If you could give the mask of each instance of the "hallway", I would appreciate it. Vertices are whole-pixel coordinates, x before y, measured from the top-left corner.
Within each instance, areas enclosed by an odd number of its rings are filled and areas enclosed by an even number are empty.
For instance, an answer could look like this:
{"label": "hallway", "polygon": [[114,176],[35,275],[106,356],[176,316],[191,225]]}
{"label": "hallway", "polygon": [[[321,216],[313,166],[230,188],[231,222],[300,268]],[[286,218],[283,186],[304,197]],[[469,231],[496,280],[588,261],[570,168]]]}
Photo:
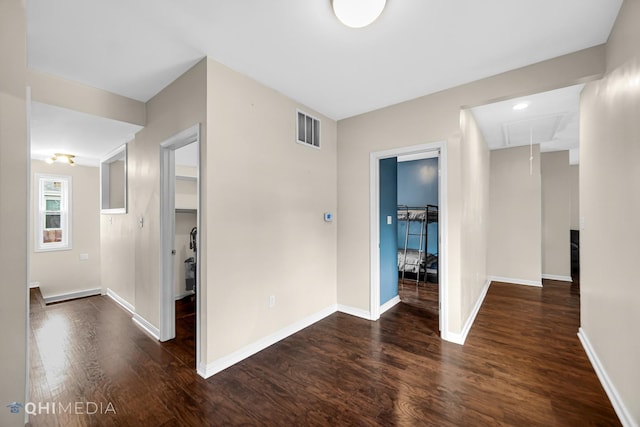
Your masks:
{"label": "hallway", "polygon": [[579,323],[579,287],[560,282],[545,281],[544,289],[498,283],[492,284],[464,347],[441,341],[428,314],[416,306],[400,303],[374,323],[338,312],[205,381],[196,374],[191,360],[182,356],[188,349],[176,350],[176,343],[158,343],[133,324],[129,315],[104,295],[44,306],[34,289],[31,294],[31,402],[81,402],[112,403],[115,412],[88,414],[52,413],[30,416],[32,426],[55,426],[114,425],[129,426],[274,425],[436,425],[440,426],[523,425],[558,426],[591,424],[620,425],[576,335]]}

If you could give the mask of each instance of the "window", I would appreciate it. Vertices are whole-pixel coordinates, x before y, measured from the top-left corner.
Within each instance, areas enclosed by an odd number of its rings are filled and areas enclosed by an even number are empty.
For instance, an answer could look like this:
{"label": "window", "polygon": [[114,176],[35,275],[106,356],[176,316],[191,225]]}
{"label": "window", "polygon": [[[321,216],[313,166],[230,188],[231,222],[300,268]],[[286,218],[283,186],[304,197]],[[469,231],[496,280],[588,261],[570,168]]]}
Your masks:
{"label": "window", "polygon": [[71,176],[66,176],[35,174],[36,193],[35,206],[37,210],[34,228],[34,232],[36,240],[34,249],[37,253],[41,251],[64,250],[71,249]]}
{"label": "window", "polygon": [[317,119],[299,110],[297,112],[297,142],[318,148],[320,148],[320,121]]}

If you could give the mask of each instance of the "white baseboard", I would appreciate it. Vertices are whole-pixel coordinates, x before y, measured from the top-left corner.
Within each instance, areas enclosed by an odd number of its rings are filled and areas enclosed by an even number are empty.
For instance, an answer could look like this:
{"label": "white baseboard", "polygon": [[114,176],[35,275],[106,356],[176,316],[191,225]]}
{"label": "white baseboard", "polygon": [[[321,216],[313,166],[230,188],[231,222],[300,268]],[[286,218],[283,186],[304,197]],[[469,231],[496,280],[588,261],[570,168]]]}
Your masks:
{"label": "white baseboard", "polygon": [[556,275],[548,274],[543,274],[541,275],[542,279],[554,280],[559,281],[569,282],[573,282],[572,278],[569,276]]}
{"label": "white baseboard", "polygon": [[638,427],[638,425],[633,419],[630,412],[626,407],[619,395],[615,387],[599,359],[588,338],[585,331],[581,328],[579,328],[578,336],[593,367],[603,387],[613,406],[615,411],[619,418],[622,425],[626,427]]}
{"label": "white baseboard", "polygon": [[540,279],[540,281],[535,281],[523,279],[511,278],[496,276],[489,276],[489,280],[493,282],[503,282],[513,284],[529,286],[538,287],[542,287],[542,283]]}
{"label": "white baseboard", "polygon": [[395,297],[383,304],[380,308],[380,315],[387,311],[399,303],[400,303],[400,298],[399,296],[395,296]]}
{"label": "white baseboard", "polygon": [[357,317],[362,318],[367,320],[371,320],[371,314],[369,311],[349,306],[338,304],[337,307],[337,311]]}
{"label": "white baseboard", "polygon": [[466,321],[461,333],[453,333],[449,331],[442,334],[442,338],[447,341],[462,345],[464,344],[477,315],[483,303],[491,283],[491,279],[487,279],[481,292],[472,311]]}
{"label": "white baseboard", "polygon": [[135,312],[135,307],[131,304],[121,297],[115,292],[109,288],[107,288],[107,290],[106,295],[111,298],[111,299],[122,307],[127,311],[133,315]]}
{"label": "white baseboard", "polygon": [[334,304],[318,312],[273,333],[232,353],[222,357],[208,364],[201,364],[198,368],[198,372],[203,378],[207,378],[221,371],[284,339],[336,312],[338,307]]}
{"label": "white baseboard", "polygon": [[45,304],[47,304],[64,301],[81,298],[98,295],[100,295],[102,291],[100,288],[90,289],[86,290],[73,292],[45,297],[43,297]]}
{"label": "white baseboard", "polygon": [[33,281],[29,283],[29,287],[30,289],[34,288],[38,288],[40,287],[40,283],[37,281]]}
{"label": "white baseboard", "polygon": [[159,341],[160,337],[159,329],[154,326],[149,322],[138,314],[134,314],[132,319],[134,323],[135,323],[139,326],[154,338]]}
{"label": "white baseboard", "polygon": [[193,291],[185,291],[187,292],[175,295],[175,300],[179,300],[184,298],[188,296],[194,295],[196,293]]}

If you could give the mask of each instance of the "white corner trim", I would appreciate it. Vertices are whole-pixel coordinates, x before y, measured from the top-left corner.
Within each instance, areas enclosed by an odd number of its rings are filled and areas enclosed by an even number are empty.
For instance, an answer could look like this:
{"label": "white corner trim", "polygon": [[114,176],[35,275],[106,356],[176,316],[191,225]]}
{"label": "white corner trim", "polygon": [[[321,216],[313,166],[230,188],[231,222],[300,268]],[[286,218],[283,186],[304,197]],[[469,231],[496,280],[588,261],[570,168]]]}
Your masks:
{"label": "white corner trim", "polygon": [[81,298],[98,295],[100,295],[102,290],[99,288],[90,289],[81,291],[55,295],[46,297],[42,297],[46,305],[47,304],[64,301]]}
{"label": "white corner trim", "polygon": [[337,306],[337,311],[342,313],[361,318],[368,320],[373,320],[370,312],[362,309],[345,305],[339,304]]}
{"label": "white corner trim", "polygon": [[38,288],[40,287],[40,283],[37,281],[33,281],[29,283],[29,287],[30,289],[34,288]]}
{"label": "white corner trim", "polygon": [[154,338],[159,341],[161,339],[159,338],[160,334],[159,329],[154,326],[149,322],[138,314],[134,314],[132,319],[134,323],[135,323]]}
{"label": "white corner trim", "polygon": [[135,307],[115,292],[109,288],[107,288],[107,290],[106,295],[109,297],[132,315],[135,314]]}
{"label": "white corner trim", "polygon": [[487,279],[481,292],[472,311],[466,321],[461,333],[455,333],[448,331],[443,334],[442,338],[447,341],[462,345],[464,344],[477,315],[483,303],[491,283],[491,279]]}
{"label": "white corner trim", "polygon": [[573,282],[572,278],[569,276],[556,275],[548,274],[543,274],[541,275],[542,279],[554,280],[559,281],[569,282]]}
{"label": "white corner trim", "polygon": [[380,309],[379,314],[381,315],[399,303],[400,303],[400,298],[399,296],[395,296],[390,300],[380,306]]}
{"label": "white corner trim", "polygon": [[615,411],[619,418],[622,425],[626,427],[638,427],[638,425],[633,419],[629,410],[628,410],[599,359],[588,338],[584,329],[580,327],[578,334],[577,334],[594,369]]}
{"label": "white corner trim", "polygon": [[542,287],[542,281],[535,281],[523,279],[510,278],[498,276],[489,276],[489,280],[492,282],[503,282],[512,284],[529,286],[538,287]]}
{"label": "white corner trim", "polygon": [[207,364],[200,364],[197,370],[199,375],[206,379],[257,353],[282,340],[319,321],[337,311],[337,306],[334,304],[328,307],[258,340],[212,362]]}

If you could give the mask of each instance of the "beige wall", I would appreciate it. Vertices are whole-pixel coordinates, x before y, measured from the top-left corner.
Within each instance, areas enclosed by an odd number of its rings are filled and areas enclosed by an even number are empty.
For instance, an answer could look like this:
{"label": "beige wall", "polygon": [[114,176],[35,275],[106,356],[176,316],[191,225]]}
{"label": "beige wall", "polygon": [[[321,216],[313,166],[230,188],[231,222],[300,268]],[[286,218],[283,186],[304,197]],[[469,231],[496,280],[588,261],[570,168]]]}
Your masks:
{"label": "beige wall", "polygon": [[[147,117],[146,127],[137,133],[134,140],[128,145],[128,173],[130,197],[129,201],[130,205],[126,227],[123,231],[127,234],[120,236],[119,243],[127,249],[133,248],[134,255],[133,276],[126,279],[135,286],[135,313],[159,329],[160,283],[160,223],[159,177],[160,169],[160,143],[195,124],[201,123],[201,138],[206,141],[206,61],[202,60],[151,99],[146,105]],[[137,218],[143,218],[143,226],[139,227]]]}
{"label": "beige wall", "polygon": [[178,178],[175,183],[175,205],[176,209],[198,209],[197,188],[197,181],[193,179]]}
{"label": "beige wall", "polygon": [[126,182],[125,177],[125,160],[121,159],[112,162],[108,164],[109,172],[109,192],[108,196],[109,200],[109,209],[121,209],[125,207],[125,198],[126,194],[125,189]]}
{"label": "beige wall", "polygon": [[637,267],[640,254],[638,239],[640,235],[640,168],[637,163],[640,158],[640,119],[640,25],[640,1],[624,1],[607,46],[607,74],[604,79],[586,86],[581,97],[580,214],[584,219],[584,227],[581,231],[581,330],[588,338],[598,359],[628,412],[628,425],[640,425],[640,341],[637,336],[640,323],[640,290]]}
{"label": "beige wall", "polygon": [[461,311],[460,324],[463,326],[471,314],[478,299],[488,279],[487,266],[488,240],[490,213],[490,153],[488,147],[471,111],[466,109],[461,111],[462,149],[461,167],[462,197],[461,256],[460,291]]}
{"label": "beige wall", "polygon": [[0,331],[1,346],[0,351],[0,400],[2,408],[0,412],[0,425],[8,427],[24,425],[24,413],[12,414],[4,405],[14,402],[26,403],[27,344],[26,316],[27,310],[27,257],[29,173],[29,163],[27,134],[26,71],[26,17],[25,2],[18,0],[2,0],[0,4],[0,55],[2,62],[0,69],[0,259]]}
{"label": "beige wall", "polygon": [[351,118],[338,122],[338,167],[338,303],[368,311],[370,298],[369,257],[369,156],[371,152],[438,141],[446,141],[448,146],[447,180],[448,190],[448,227],[445,231],[449,244],[447,262],[448,274],[449,326],[452,332],[459,333],[464,325],[462,296],[469,291],[461,289],[462,275],[468,275],[466,266],[461,265],[461,236],[464,214],[463,209],[462,152],[460,130],[460,106],[474,106],[519,95],[534,93],[561,87],[597,77],[604,71],[604,47],[596,47],[544,62]]}
{"label": "beige wall", "polygon": [[[72,166],[54,163],[50,165],[41,160],[31,160],[31,177],[32,183],[30,197],[31,212],[29,225],[33,239],[30,239],[30,257],[29,278],[30,282],[38,282],[44,299],[52,297],[101,287],[100,274],[100,218],[99,195],[99,167]],[[34,252],[34,231],[35,217],[38,213],[36,201],[37,195],[37,183],[34,178],[36,173],[71,176],[71,215],[72,233],[71,250]],[[88,260],[80,260],[80,254],[88,254]]]}
{"label": "beige wall", "polygon": [[[127,214],[116,214],[100,215],[100,253],[101,257],[100,268],[101,285],[104,292],[113,291],[131,305],[135,307],[135,260],[134,233],[137,228],[135,215],[131,213],[131,206]],[[131,203],[131,197],[128,202]]]}
{"label": "beige wall", "polygon": [[98,116],[143,126],[146,120],[145,103],[108,92],[79,83],[41,72],[29,70],[27,75],[28,83],[32,90],[32,100]]}
{"label": "beige wall", "polygon": [[570,280],[571,276],[570,253],[571,189],[571,174],[568,150],[556,152],[542,153],[540,160],[541,173],[542,217],[542,274],[554,278]]}
{"label": "beige wall", "polygon": [[[207,275],[207,362],[212,363],[231,353],[336,304],[336,226],[341,217],[330,223],[323,222],[323,211],[336,212],[337,174],[336,123],[280,94],[213,61],[208,59],[207,108],[209,133],[206,157],[207,212],[203,213],[208,228],[200,234],[209,247],[203,259]],[[321,150],[297,144],[295,140],[296,108],[300,108],[321,119]],[[276,297],[276,307],[268,308],[270,294]]]}
{"label": "beige wall", "polygon": [[579,202],[579,191],[580,187],[579,182],[579,165],[571,165],[569,171],[571,205],[570,208],[570,230],[579,230],[579,219],[580,215]]}
{"label": "beige wall", "polygon": [[533,170],[530,169],[530,147],[526,146],[491,151],[490,230],[489,259],[488,267],[490,275],[498,278],[509,279],[516,283],[541,284],[541,264],[541,186],[539,145],[533,145]]}

